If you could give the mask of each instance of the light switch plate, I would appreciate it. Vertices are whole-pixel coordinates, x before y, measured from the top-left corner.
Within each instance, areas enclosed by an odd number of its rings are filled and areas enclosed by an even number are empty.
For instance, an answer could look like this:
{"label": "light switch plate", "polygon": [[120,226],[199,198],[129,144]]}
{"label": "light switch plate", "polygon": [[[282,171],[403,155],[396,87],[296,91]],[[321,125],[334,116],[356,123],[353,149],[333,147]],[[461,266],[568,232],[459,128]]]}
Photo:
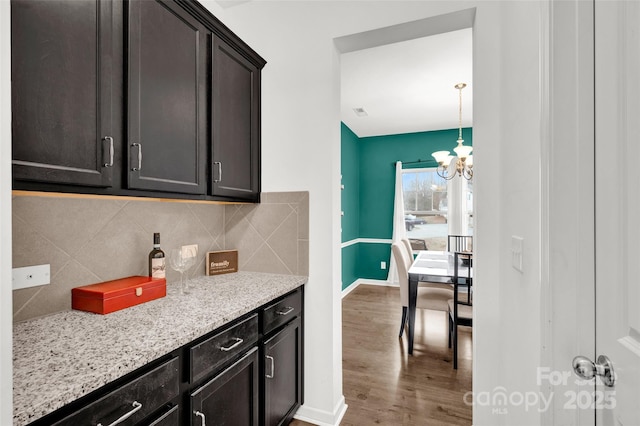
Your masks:
{"label": "light switch plate", "polygon": [[40,265],[16,268],[13,268],[12,272],[13,272],[12,276],[13,290],[50,284],[50,264],[43,264],[45,265]]}
{"label": "light switch plate", "polygon": [[511,249],[512,261],[512,265],[517,271],[523,272],[523,238],[518,236],[512,236]]}

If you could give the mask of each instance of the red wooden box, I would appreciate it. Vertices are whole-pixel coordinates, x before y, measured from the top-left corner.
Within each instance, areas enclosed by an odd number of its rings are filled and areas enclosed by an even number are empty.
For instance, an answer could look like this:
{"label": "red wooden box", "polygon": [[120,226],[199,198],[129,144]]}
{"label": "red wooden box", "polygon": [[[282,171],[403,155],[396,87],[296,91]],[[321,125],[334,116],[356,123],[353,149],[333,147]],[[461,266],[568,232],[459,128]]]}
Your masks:
{"label": "red wooden box", "polygon": [[87,311],[101,314],[105,314],[143,303],[166,296],[166,280],[163,278],[153,278],[146,276],[133,276],[129,277],[75,288],[72,289],[72,309]]}

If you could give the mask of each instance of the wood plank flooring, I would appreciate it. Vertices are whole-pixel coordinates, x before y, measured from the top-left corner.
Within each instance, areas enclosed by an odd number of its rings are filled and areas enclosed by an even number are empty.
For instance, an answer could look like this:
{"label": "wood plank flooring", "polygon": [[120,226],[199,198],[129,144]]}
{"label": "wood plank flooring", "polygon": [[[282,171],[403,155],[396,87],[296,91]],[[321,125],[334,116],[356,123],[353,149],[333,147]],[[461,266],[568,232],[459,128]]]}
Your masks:
{"label": "wood plank flooring", "polygon": [[[346,426],[381,425],[472,425],[472,408],[464,402],[464,394],[471,389],[472,378],[471,345],[471,328],[460,327],[459,338],[459,362],[457,371],[452,368],[452,351],[448,348],[447,335],[447,317],[445,312],[418,310],[416,317],[416,328],[413,357],[407,354],[407,337],[398,338],[401,310],[398,288],[366,285],[361,285],[342,301],[343,326],[343,390],[348,408],[341,425]],[[307,424],[295,419],[290,425],[301,426]]]}

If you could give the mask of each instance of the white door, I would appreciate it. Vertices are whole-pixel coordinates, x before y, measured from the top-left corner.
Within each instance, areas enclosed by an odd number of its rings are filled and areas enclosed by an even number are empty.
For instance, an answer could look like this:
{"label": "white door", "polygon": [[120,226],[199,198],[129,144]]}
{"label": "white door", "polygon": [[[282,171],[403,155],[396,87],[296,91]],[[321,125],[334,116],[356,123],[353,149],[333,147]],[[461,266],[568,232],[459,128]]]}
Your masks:
{"label": "white door", "polygon": [[616,378],[614,386],[608,387],[597,381],[595,399],[596,413],[596,425],[640,425],[640,170],[638,166],[640,153],[640,2],[605,1],[597,0],[595,4],[595,240],[596,262],[595,268],[596,286],[596,355],[605,355],[611,360]]}

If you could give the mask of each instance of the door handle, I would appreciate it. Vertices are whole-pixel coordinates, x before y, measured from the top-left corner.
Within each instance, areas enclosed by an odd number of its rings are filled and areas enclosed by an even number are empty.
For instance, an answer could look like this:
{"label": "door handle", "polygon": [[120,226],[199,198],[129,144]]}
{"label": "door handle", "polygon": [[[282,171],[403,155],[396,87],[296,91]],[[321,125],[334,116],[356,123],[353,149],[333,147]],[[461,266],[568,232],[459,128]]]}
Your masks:
{"label": "door handle", "polygon": [[271,373],[269,374],[265,374],[265,377],[270,379],[274,378],[275,372],[275,365],[274,358],[270,356],[266,355],[265,358],[269,360],[271,364]]}
{"label": "door handle", "polygon": [[613,387],[615,383],[615,375],[613,365],[608,357],[604,355],[600,355],[595,363],[588,358],[583,356],[577,356],[574,358],[572,363],[574,371],[578,377],[586,380],[590,380],[596,376],[600,376],[604,385],[608,387]]}
{"label": "door handle", "polygon": [[205,414],[199,411],[194,411],[194,413],[196,416],[201,418],[201,426],[206,426],[206,418]]}
{"label": "door handle", "polygon": [[140,143],[132,143],[131,147],[137,147],[138,154],[137,163],[137,167],[132,167],[131,171],[141,171],[142,165],[142,147]]}
{"label": "door handle", "polygon": [[215,161],[217,162],[213,162],[214,168],[215,169],[217,165],[218,172],[218,174],[217,178],[214,178],[214,183],[221,182],[222,178],[222,164],[223,163]]}
{"label": "door handle", "polygon": [[109,162],[107,162],[103,163],[103,167],[113,167],[114,161],[114,146],[113,137],[109,136],[104,136],[103,140],[108,142],[109,144]]}

